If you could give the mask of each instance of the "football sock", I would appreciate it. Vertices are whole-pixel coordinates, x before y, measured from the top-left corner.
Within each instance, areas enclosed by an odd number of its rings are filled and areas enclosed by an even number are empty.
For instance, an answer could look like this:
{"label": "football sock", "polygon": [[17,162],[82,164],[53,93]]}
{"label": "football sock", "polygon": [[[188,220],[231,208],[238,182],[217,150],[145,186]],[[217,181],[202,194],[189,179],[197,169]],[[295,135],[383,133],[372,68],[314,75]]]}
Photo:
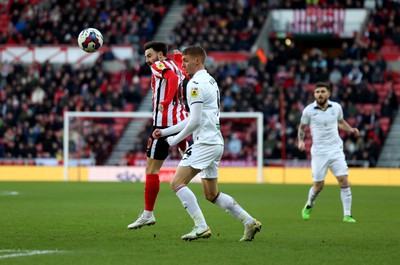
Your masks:
{"label": "football sock", "polygon": [[142,214],[143,217],[145,218],[149,218],[153,215],[153,211],[144,210]]}
{"label": "football sock", "polygon": [[351,212],[352,196],[351,190],[349,186],[347,187],[342,187],[341,190],[341,198],[343,206],[344,216],[351,216]]}
{"label": "football sock", "polygon": [[314,186],[312,186],[309,191],[307,203],[307,206],[311,206],[308,208],[310,208],[314,205],[314,201],[315,201],[319,193],[320,192],[314,192]]}
{"label": "football sock", "polygon": [[226,212],[232,215],[243,223],[244,225],[248,226],[252,224],[254,220],[254,218],[249,215],[232,197],[228,195],[221,192],[219,192],[217,196],[214,200],[213,202],[216,206],[217,205],[226,210]]}
{"label": "football sock", "polygon": [[181,201],[183,206],[185,209],[189,214],[194,221],[195,225],[196,226],[200,228],[206,228],[208,227],[206,223],[206,221],[200,208],[197,201],[196,197],[192,191],[185,185],[184,184],[173,190]]}
{"label": "football sock", "polygon": [[[160,188],[160,184],[159,175],[157,174],[147,174],[146,176],[145,189],[144,195],[145,207],[144,211],[148,211],[152,212],[155,204],[158,193]],[[148,216],[149,217],[152,215]]]}

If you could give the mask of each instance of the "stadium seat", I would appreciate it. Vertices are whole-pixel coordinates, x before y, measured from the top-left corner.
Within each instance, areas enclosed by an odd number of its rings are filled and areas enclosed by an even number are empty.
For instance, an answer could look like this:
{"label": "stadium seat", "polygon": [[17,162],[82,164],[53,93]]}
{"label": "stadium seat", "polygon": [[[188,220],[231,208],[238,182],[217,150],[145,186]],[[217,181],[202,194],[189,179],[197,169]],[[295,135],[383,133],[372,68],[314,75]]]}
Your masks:
{"label": "stadium seat", "polygon": [[380,127],[385,135],[386,135],[390,127],[390,118],[386,117],[381,117],[383,118],[380,118],[378,122]]}
{"label": "stadium seat", "polygon": [[389,91],[385,90],[381,89],[383,90],[377,90],[377,93],[379,97],[379,102],[382,102],[383,100],[386,96],[388,92]]}
{"label": "stadium seat", "polygon": [[130,112],[135,110],[135,105],[132,103],[126,103],[123,109],[124,109],[124,111]]}
{"label": "stadium seat", "polygon": [[118,124],[114,124],[112,127],[114,131],[116,137],[120,137],[125,127],[125,124],[116,123]]}
{"label": "stadium seat", "polygon": [[142,89],[142,91],[146,91],[150,88],[150,84],[151,80],[149,77],[145,76],[141,77],[140,78],[140,85]]}
{"label": "stadium seat", "polygon": [[356,123],[356,118],[354,117],[348,117],[347,120],[348,124],[352,127],[355,127]]}
{"label": "stadium seat", "polygon": [[397,96],[398,100],[400,100],[400,84],[395,84],[393,87],[394,91]]}

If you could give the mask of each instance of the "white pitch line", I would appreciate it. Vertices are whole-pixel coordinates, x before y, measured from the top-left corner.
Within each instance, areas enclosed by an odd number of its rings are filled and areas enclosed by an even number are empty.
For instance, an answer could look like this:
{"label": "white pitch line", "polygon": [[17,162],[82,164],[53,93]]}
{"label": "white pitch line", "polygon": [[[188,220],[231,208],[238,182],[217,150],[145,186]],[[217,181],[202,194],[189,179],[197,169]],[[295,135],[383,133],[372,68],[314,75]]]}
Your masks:
{"label": "white pitch line", "polygon": [[[16,257],[29,256],[46,254],[50,254],[59,252],[61,251],[53,250],[32,250],[30,251],[24,251],[21,253],[17,253],[4,255],[0,255],[0,259],[11,258]],[[21,252],[21,250],[0,250],[2,252]]]}
{"label": "white pitch line", "polygon": [[19,195],[19,192],[15,191],[0,191],[0,196],[14,196]]}

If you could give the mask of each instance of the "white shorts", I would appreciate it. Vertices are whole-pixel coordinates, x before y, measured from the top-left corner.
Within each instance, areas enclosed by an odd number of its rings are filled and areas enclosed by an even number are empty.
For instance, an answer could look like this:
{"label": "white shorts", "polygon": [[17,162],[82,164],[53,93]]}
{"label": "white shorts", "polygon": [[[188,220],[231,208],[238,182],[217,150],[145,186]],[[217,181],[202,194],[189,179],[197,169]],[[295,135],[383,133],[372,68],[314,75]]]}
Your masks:
{"label": "white shorts", "polygon": [[218,169],[224,149],[224,145],[214,145],[198,144],[194,144],[188,148],[178,166],[189,166],[193,168],[201,170],[200,175],[201,178],[218,178]]}
{"label": "white shorts", "polygon": [[340,150],[328,154],[320,155],[316,155],[312,156],[311,166],[312,168],[312,177],[314,182],[319,182],[325,180],[328,168],[330,168],[332,174],[336,177],[348,175],[348,166],[345,157],[344,153]]}

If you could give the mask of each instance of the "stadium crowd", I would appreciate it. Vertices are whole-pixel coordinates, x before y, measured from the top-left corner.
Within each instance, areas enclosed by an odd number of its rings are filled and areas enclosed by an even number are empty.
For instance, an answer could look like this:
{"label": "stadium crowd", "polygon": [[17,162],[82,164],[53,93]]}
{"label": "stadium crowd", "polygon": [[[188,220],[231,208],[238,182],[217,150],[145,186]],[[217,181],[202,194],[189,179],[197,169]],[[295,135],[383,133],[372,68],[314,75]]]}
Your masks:
{"label": "stadium crowd", "polygon": [[[149,1],[140,0],[112,1],[75,1],[71,0],[59,1],[55,0],[51,1],[36,1],[28,0],[26,1],[12,1],[8,11],[11,22],[9,31],[2,35],[0,39],[0,44],[16,44],[33,45],[56,44],[76,44],[76,37],[83,28],[87,28],[93,25],[103,34],[104,42],[110,45],[118,44],[123,45],[138,45],[138,48],[144,43],[152,39],[155,32],[172,1],[171,0]],[[79,12],[75,11],[79,8]]]}
{"label": "stadium crowd", "polygon": [[[396,44],[399,40],[399,9],[384,9],[372,12],[365,35],[355,41],[343,44],[341,55],[331,58],[325,51],[315,48],[302,54],[293,42],[288,46],[280,40],[272,41],[272,49],[264,63],[255,55],[244,64],[234,63],[208,64],[208,70],[218,81],[221,92],[221,112],[260,111],[264,113],[264,159],[305,159],[310,155],[298,151],[296,145],[297,126],[299,122],[302,109],[313,100],[312,93],[313,84],[318,81],[329,81],[333,88],[331,99],[340,103],[350,124],[360,129],[362,137],[355,139],[343,133],[345,150],[348,160],[368,160],[371,166],[375,165],[390,123],[398,106],[400,94],[396,95],[392,80],[386,78],[387,64],[380,54],[382,47],[389,43]],[[0,158],[61,157],[62,143],[63,112],[67,110],[86,111],[133,111],[149,88],[139,81],[149,72],[144,65],[139,69],[129,69],[117,75],[103,71],[99,63],[92,68],[76,67],[69,65],[55,66],[48,63],[41,64],[23,65],[16,63],[3,63],[0,67],[1,74],[0,85]],[[83,12],[70,20],[72,1],[41,2],[36,5],[29,5],[25,2],[12,1],[12,34],[1,37],[0,43],[37,44],[75,44],[75,36],[85,23],[98,25],[105,36],[105,42],[112,44],[141,44],[152,37],[171,1],[161,1],[163,5],[138,1],[119,1],[113,6],[110,1],[80,1]],[[187,13],[190,20],[201,25],[207,21],[209,27],[195,28],[192,24],[180,22],[168,41],[177,45],[172,48],[185,46],[189,44],[199,44],[211,51],[249,50],[265,19],[269,6],[263,1],[244,1],[242,6],[233,1],[187,1]],[[82,132],[82,138],[76,131],[71,134],[71,153],[79,157],[96,157],[98,165],[105,161],[121,132],[111,120],[88,120],[72,121],[72,128]],[[239,119],[232,121],[224,120],[221,128],[226,141],[224,159],[236,159],[254,161],[256,157],[256,127],[254,122]],[[134,144],[134,148],[127,154],[125,163],[132,165],[137,157],[143,157],[147,139],[139,137]],[[283,7],[294,7],[304,1],[276,1]],[[352,5],[365,4],[366,1],[346,1]],[[173,148],[171,158],[179,158],[178,152]],[[368,56],[374,52],[378,59],[370,60]],[[244,17],[240,23],[233,18],[237,15]],[[325,4],[334,5],[339,2],[326,0]],[[84,4],[97,5],[100,8],[90,8]],[[72,23],[67,30],[60,26]],[[142,130],[151,130],[149,125]],[[386,35],[377,34],[384,30]],[[146,32],[137,31],[152,28]],[[308,146],[312,143],[306,139]],[[232,28],[237,30],[232,34]]]}

